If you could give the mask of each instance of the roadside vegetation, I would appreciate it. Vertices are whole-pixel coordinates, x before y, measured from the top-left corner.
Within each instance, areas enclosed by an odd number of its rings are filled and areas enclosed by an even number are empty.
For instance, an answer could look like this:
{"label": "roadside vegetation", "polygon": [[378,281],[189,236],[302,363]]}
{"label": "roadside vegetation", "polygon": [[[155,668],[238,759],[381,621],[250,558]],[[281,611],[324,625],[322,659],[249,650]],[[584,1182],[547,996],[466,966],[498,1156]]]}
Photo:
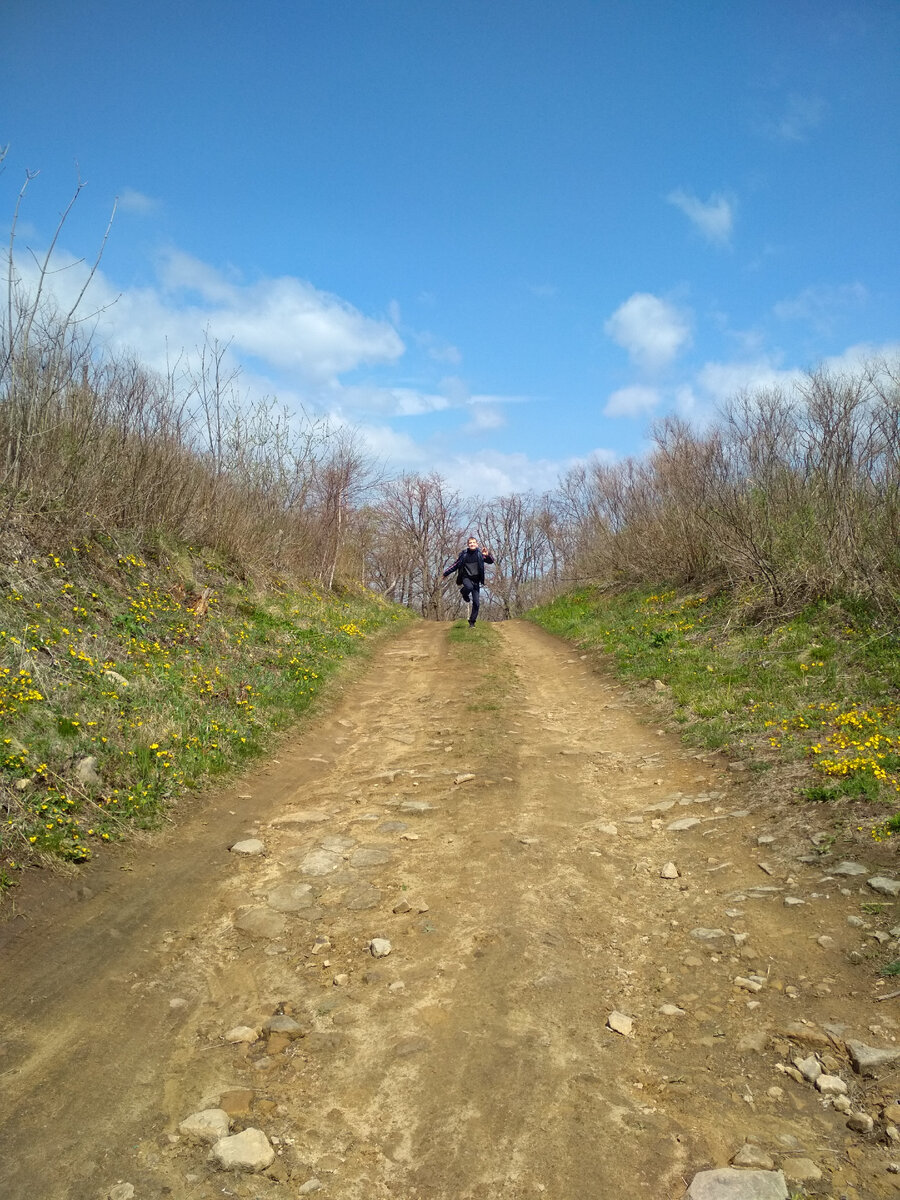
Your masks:
{"label": "roadside vegetation", "polygon": [[6,815],[0,833],[5,884],[26,864],[54,859],[83,863],[103,844],[136,829],[155,828],[185,796],[260,755],[278,734],[307,711],[345,660],[364,652],[379,631],[405,623],[410,613],[355,585],[331,592],[270,578],[263,587],[241,580],[213,555],[195,549],[130,551],[111,539],[100,537],[48,553],[27,544],[5,562],[0,608],[0,794]]}
{"label": "roadside vegetation", "polygon": [[758,773],[772,770],[796,800],[840,806],[847,821],[858,821],[878,841],[900,832],[900,652],[896,625],[874,606],[857,599],[819,600],[792,613],[760,615],[753,600],[743,602],[731,592],[612,590],[587,588],[561,596],[528,614],[530,619],[588,651],[598,652],[621,678],[652,685],[688,744],[722,751]]}

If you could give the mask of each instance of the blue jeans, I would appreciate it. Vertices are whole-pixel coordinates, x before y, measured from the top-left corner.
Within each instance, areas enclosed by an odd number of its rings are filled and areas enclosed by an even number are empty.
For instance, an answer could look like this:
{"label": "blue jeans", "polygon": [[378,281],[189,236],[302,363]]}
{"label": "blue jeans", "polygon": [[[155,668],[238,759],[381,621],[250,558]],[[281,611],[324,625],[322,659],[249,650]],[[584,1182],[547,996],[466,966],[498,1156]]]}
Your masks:
{"label": "blue jeans", "polygon": [[463,601],[467,604],[471,601],[472,607],[469,619],[469,624],[474,625],[478,616],[480,605],[480,585],[478,581],[470,578],[466,578],[461,585],[461,594]]}

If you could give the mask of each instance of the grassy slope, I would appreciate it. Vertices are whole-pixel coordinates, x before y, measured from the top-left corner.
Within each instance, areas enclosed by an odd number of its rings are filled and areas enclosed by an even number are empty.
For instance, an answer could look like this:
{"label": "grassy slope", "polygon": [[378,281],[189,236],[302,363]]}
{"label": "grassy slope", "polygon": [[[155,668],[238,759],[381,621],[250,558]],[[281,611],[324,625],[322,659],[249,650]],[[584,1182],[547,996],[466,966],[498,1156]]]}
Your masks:
{"label": "grassy slope", "polygon": [[874,838],[881,840],[900,830],[900,658],[897,631],[883,626],[861,606],[839,602],[817,605],[782,623],[748,623],[739,609],[725,597],[635,591],[620,595],[587,589],[565,595],[527,615],[531,620],[584,648],[602,650],[619,675],[632,681],[660,681],[688,743],[723,750],[760,771],[779,767],[797,795],[812,801],[862,801],[847,810],[848,817],[870,822]]}
{"label": "grassy slope", "polygon": [[338,595],[323,594],[310,586],[275,584],[263,592],[228,574],[224,567],[187,548],[141,554],[101,541],[47,554],[22,543],[3,566],[0,581],[0,795],[7,811],[0,830],[0,890],[15,881],[15,871],[31,862],[58,859],[84,862],[102,842],[119,838],[132,828],[152,828],[178,799],[259,754],[277,732],[297,721],[344,659],[364,651],[376,631],[405,624],[410,614],[361,589]]}

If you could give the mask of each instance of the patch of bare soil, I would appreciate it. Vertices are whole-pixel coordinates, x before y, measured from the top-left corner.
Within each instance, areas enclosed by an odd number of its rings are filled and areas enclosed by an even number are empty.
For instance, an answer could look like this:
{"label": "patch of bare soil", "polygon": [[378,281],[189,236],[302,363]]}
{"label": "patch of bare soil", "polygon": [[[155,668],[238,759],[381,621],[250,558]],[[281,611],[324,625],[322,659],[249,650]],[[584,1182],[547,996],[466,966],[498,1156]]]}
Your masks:
{"label": "patch of bare soil", "polygon": [[[898,1074],[890,1062],[871,1077],[853,1071],[846,1042],[900,1048],[892,982],[875,981],[868,945],[894,926],[893,904],[859,877],[830,874],[836,855],[796,855],[778,814],[719,759],[692,754],[650,723],[649,713],[562,644],[527,624],[499,625],[508,686],[485,705],[448,644],[447,625],[421,624],[381,650],[370,671],[317,726],[139,856],[122,855],[22,908],[3,926],[0,1194],[8,1200],[99,1200],[120,1184],[132,1184],[135,1198],[294,1197],[315,1192],[342,1200],[406,1200],[679,1198],[696,1171],[725,1164],[746,1142],[810,1194],[866,1200],[900,1195],[900,1175],[891,1173]],[[251,1174],[223,1171],[208,1161],[209,1147],[178,1130],[186,1116],[212,1107],[228,1110],[232,1133],[258,1128],[274,1149],[272,1165]],[[873,1117],[872,1132],[861,1132],[791,1064],[817,1055],[818,1068],[845,1081],[850,1111]],[[264,853],[244,856],[227,848],[242,837],[262,840]],[[225,1040],[240,1025],[254,1030],[252,1042]],[[372,955],[373,938],[391,943],[386,957]]]}

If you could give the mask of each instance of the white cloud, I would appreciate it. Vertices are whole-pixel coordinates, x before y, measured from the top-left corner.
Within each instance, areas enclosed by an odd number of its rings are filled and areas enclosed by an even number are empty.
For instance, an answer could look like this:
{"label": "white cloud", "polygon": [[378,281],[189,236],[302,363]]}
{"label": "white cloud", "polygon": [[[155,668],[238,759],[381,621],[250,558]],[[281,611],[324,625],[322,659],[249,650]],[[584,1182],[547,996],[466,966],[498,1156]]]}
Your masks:
{"label": "white cloud", "polygon": [[638,385],[622,388],[611,394],[603,410],[603,414],[608,417],[636,417],[653,412],[658,406],[660,399],[660,394],[656,388]]}
{"label": "white cloud", "polygon": [[408,434],[396,431],[387,425],[354,422],[352,427],[359,435],[363,443],[374,457],[391,471],[430,471],[433,465],[432,457],[427,448]]}
{"label": "white cloud", "polygon": [[850,346],[840,354],[826,357],[821,365],[827,370],[837,373],[855,373],[865,364],[885,360],[892,362],[900,361],[900,341],[879,344],[861,343]]}
{"label": "white cloud", "polygon": [[686,314],[671,304],[649,293],[635,293],[616,310],[603,326],[607,335],[626,350],[634,362],[648,370],[655,371],[667,366],[691,340],[690,323]]}
{"label": "white cloud", "polygon": [[161,206],[158,200],[132,188],[124,188],[118,199],[118,210],[142,216],[151,215],[159,210]]}
{"label": "white cloud", "polygon": [[782,140],[794,142],[806,141],[808,134],[820,124],[826,110],[826,103],[822,97],[814,95],[805,95],[793,93],[788,96],[785,112],[776,122],[773,130],[776,136]]}
{"label": "white cloud", "polygon": [[321,393],[320,400],[326,400],[330,397],[332,404],[342,411],[352,411],[386,416],[415,416],[451,408],[451,401],[444,395],[416,390],[412,388],[368,385],[346,385],[336,384],[329,392]]}
{"label": "white cloud", "polygon": [[671,192],[667,197],[667,202],[678,208],[685,214],[707,241],[714,244],[723,245],[729,244],[733,229],[736,207],[735,199],[723,193],[713,193],[705,203],[694,195],[680,188]]}
{"label": "white cloud", "polygon": [[707,400],[717,404],[725,401],[744,391],[776,387],[787,387],[801,375],[799,369],[784,370],[778,367],[767,357],[751,361],[721,362],[707,362],[696,374],[695,385],[704,393]]}
{"label": "white cloud", "polygon": [[471,418],[464,428],[465,432],[479,433],[504,427],[507,422],[506,416],[496,408],[480,402],[472,402],[470,409]]}
{"label": "white cloud", "polygon": [[826,333],[830,331],[839,315],[846,310],[862,307],[868,299],[868,291],[860,282],[837,286],[811,286],[804,289],[794,297],[777,302],[773,308],[774,315],[782,320],[797,320],[806,322],[819,332]]}
{"label": "white cloud", "polygon": [[521,452],[499,453],[483,450],[470,455],[458,455],[440,463],[439,470],[451,487],[465,496],[479,496],[487,498],[532,490],[539,493],[556,487],[560,473],[570,464],[564,461],[545,459],[533,459]]}

